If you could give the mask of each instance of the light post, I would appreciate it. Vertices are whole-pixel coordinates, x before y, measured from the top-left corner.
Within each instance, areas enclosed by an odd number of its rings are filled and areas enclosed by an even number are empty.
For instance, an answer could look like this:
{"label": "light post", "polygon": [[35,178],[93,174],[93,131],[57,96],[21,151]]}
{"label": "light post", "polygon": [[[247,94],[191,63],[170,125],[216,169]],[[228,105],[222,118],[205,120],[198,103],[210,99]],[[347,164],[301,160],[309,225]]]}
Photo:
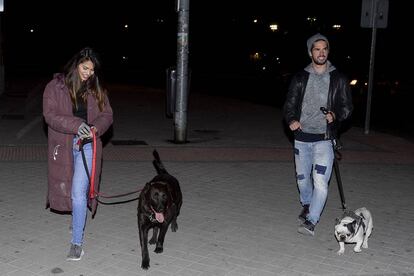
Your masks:
{"label": "light post", "polygon": [[4,11],[4,0],[0,0],[0,94],[1,96],[4,92],[5,90],[5,79],[4,72],[3,45],[3,39],[2,24],[2,20],[3,16],[2,15]]}
{"label": "light post", "polygon": [[177,79],[176,84],[176,90],[174,121],[174,143],[186,143],[187,127],[187,116],[188,94],[189,85],[188,84],[188,62],[189,40],[189,0],[177,0],[178,23],[177,36],[177,56],[176,75]]}

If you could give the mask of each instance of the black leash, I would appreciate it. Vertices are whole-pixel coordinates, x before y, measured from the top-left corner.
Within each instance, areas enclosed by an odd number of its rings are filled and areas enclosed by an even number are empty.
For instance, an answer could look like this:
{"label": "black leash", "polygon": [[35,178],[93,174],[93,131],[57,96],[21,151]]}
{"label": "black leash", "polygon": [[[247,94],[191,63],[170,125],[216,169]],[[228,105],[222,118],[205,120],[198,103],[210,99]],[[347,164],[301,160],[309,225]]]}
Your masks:
{"label": "black leash", "polygon": [[91,140],[87,142],[83,140],[85,139],[79,139],[78,141],[79,145],[79,149],[80,149],[83,162],[84,167],[89,181],[90,182],[91,180],[87,163],[83,147],[86,144],[92,142],[92,140]]}
{"label": "black leash", "polygon": [[[333,164],[337,183],[341,201],[342,209],[345,210],[347,209],[345,199],[341,177],[340,172],[339,165],[338,161],[342,159],[342,155],[339,151],[342,147],[337,141],[333,135],[332,131],[331,130],[331,135],[329,135],[329,140],[330,138],[334,154],[334,162]],[[324,115],[328,114],[330,112],[324,107],[320,107],[320,109]]]}

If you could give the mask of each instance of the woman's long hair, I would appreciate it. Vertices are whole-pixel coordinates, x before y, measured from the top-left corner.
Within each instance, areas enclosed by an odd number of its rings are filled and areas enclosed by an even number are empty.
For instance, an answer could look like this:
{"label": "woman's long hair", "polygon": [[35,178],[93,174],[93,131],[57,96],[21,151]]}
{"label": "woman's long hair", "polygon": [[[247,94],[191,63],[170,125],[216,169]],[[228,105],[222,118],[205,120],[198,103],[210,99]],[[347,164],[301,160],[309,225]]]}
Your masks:
{"label": "woman's long hair", "polygon": [[[98,78],[100,67],[100,62],[97,54],[91,48],[87,47],[83,49],[70,59],[68,63],[64,66],[65,83],[69,90],[73,107],[77,110],[77,98],[82,98],[86,103],[87,96],[90,92],[96,99],[98,103],[99,110],[102,111],[104,107],[105,103],[105,99],[106,91],[101,85]],[[78,70],[78,65],[87,61],[91,61],[94,65],[94,74],[89,77],[86,81],[82,82],[79,75]]]}

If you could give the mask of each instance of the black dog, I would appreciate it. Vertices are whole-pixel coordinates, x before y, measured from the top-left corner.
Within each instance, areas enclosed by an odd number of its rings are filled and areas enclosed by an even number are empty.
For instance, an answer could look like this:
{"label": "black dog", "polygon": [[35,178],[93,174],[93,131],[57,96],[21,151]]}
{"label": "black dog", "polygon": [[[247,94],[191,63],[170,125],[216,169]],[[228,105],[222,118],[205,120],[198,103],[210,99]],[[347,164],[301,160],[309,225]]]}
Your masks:
{"label": "black dog", "polygon": [[141,267],[146,270],[150,267],[150,260],[148,250],[148,233],[150,228],[153,228],[153,235],[149,243],[156,244],[155,253],[162,253],[164,240],[167,231],[170,224],[172,232],[176,232],[178,228],[177,222],[177,218],[179,214],[182,203],[182,194],[178,180],[167,172],[160,159],[158,152],[154,149],[153,153],[154,159],[153,164],[158,174],[148,183],[144,187],[140,194],[138,206],[138,226],[142,256],[142,260]]}

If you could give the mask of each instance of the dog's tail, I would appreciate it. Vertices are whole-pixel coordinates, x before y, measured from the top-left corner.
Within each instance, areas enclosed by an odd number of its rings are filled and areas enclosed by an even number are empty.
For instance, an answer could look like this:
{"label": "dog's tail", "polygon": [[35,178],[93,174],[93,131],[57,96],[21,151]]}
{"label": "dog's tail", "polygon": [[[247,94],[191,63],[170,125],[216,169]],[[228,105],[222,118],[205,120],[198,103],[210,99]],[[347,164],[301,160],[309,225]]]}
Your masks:
{"label": "dog's tail", "polygon": [[167,173],[168,173],[163,164],[157,151],[158,150],[154,150],[153,153],[154,158],[153,163],[154,166],[158,174]]}

